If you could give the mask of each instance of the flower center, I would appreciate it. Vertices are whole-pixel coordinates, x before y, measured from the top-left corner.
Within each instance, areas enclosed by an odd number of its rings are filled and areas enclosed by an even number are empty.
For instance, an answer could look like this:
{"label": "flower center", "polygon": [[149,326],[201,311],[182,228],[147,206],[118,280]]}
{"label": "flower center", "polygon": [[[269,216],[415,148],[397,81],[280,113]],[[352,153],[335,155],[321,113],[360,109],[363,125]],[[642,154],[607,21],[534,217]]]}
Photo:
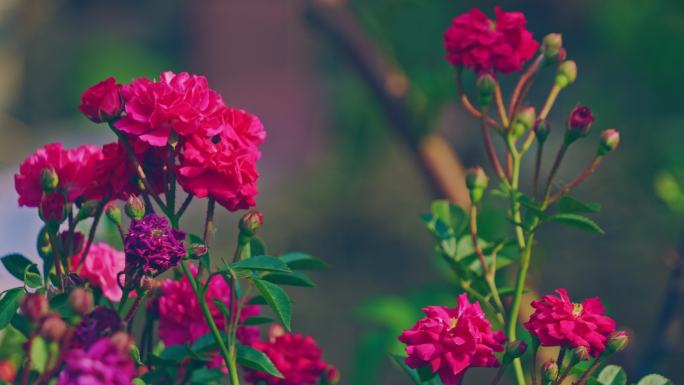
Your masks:
{"label": "flower center", "polygon": [[572,313],[574,317],[577,317],[582,313],[583,309],[583,305],[578,303],[573,303],[573,309]]}
{"label": "flower center", "polygon": [[449,328],[452,329],[456,327],[458,323],[458,318],[455,317],[450,319]]}
{"label": "flower center", "polygon": [[163,237],[164,233],[163,229],[157,228],[153,228],[151,231],[151,236],[155,238]]}
{"label": "flower center", "polygon": [[492,20],[488,20],[488,27],[491,31],[495,31],[496,29],[496,25],[495,21]]}

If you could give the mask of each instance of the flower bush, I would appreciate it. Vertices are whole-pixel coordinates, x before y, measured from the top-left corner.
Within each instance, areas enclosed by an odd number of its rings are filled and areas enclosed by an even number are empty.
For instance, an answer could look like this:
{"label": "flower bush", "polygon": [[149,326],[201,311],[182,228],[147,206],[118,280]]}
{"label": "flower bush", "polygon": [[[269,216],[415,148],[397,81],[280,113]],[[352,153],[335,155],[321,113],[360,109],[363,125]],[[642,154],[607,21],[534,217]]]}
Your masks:
{"label": "flower bush", "polygon": [[[262,213],[252,210],[243,215],[230,261],[216,265],[210,254],[222,253],[211,248],[216,203],[232,212],[254,207],[259,175],[256,165],[266,133],[258,117],[226,104],[203,76],[166,71],[157,80],[142,78],[123,85],[111,77],[84,91],[79,109],[87,119],[109,127],[117,140],[102,146],[84,145],[71,150],[56,142],[38,149],[24,161],[14,179],[19,205],[36,208],[44,226],[36,238],[43,269],[23,255],[13,254],[2,257],[2,264],[24,285],[4,292],[0,298],[0,324],[6,344],[21,354],[0,363],[0,383],[47,385],[211,384],[232,383],[305,385],[334,384],[340,379],[337,369],[324,361],[314,338],[291,332],[292,302],[282,285],[313,286],[312,281],[299,270],[326,267],[324,262],[303,252],[269,256],[257,235],[264,222]],[[200,198],[207,202],[203,237],[180,225],[188,207]],[[118,232],[123,250],[98,239],[98,226],[108,220]],[[262,336],[262,325],[276,322],[281,333]]]}

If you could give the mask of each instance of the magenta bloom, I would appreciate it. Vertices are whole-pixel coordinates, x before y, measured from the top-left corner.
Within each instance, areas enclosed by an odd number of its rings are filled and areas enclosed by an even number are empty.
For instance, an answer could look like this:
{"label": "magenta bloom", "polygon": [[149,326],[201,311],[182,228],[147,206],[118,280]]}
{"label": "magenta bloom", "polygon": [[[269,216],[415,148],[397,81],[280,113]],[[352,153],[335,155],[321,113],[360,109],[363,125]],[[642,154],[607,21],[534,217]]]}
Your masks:
{"label": "magenta bloom", "polygon": [[139,220],[132,220],[124,244],[126,259],[126,276],[135,276],[141,272],[148,274],[157,274],[177,265],[186,254],[186,249],[184,244],[185,232],[170,228],[166,218],[153,214],[149,214]]}
{"label": "magenta bloom", "polygon": [[264,140],[266,135],[263,126],[257,117],[241,110],[225,107],[222,115],[224,123],[220,132],[212,137],[197,135],[188,136],[183,144],[183,149],[178,170],[178,181],[184,190],[201,198],[209,196],[231,211],[248,208],[255,205],[254,197],[258,194],[257,183],[259,175],[256,166],[256,162],[261,156],[258,148]]}
{"label": "magenta bloom", "polygon": [[41,176],[42,170],[49,167],[55,170],[58,177],[57,191],[65,194],[69,202],[74,202],[82,196],[93,180],[94,166],[102,157],[100,149],[95,146],[89,145],[81,146],[75,149],[64,149],[62,143],[52,143],[38,149],[21,164],[18,174],[15,174],[15,188],[19,195],[19,206],[38,207],[42,198]]}
{"label": "magenta bloom", "polygon": [[209,89],[207,80],[204,76],[192,75],[184,72],[178,74],[168,71],[161,74],[158,82],[143,78],[138,79],[123,87],[122,93],[124,97],[126,114],[114,124],[118,129],[154,146],[166,146],[172,130],[181,136],[196,134],[210,137],[220,131],[222,127],[221,110],[224,104],[220,95],[213,90]]}
{"label": "magenta bloom", "polygon": [[95,123],[99,123],[110,120],[120,115],[124,107],[123,99],[121,95],[121,85],[116,83],[115,77],[109,77],[86,90],[81,97],[82,102],[78,108],[83,114]]}
{"label": "magenta bloom", "polygon": [[454,18],[444,37],[444,42],[447,53],[447,60],[455,66],[464,66],[472,69],[479,73],[485,72],[498,71],[505,74],[521,70],[523,63],[532,57],[537,50],[539,44],[525,27],[527,20],[521,12],[505,12],[499,7],[495,7],[496,21],[491,20],[482,12],[478,9],[472,9],[467,13]]}
{"label": "magenta bloom", "polygon": [[77,327],[75,333],[73,344],[77,347],[86,349],[99,340],[104,337],[108,337],[119,331],[124,330],[124,324],[116,312],[109,308],[98,306],[85,316]]}
{"label": "magenta bloom", "polygon": [[[156,303],[156,310],[159,316],[159,337],[167,346],[188,343],[192,344],[197,339],[210,331],[209,327],[204,318],[188,279],[184,277],[180,280],[166,279],[162,284]],[[230,288],[223,278],[215,276],[210,281],[205,295],[212,317],[220,330],[224,330],[226,325],[224,317],[214,302],[217,299],[229,306],[231,292]],[[238,329],[237,337],[244,345],[252,345],[259,337],[259,328],[252,326],[243,326]],[[240,315],[240,322],[259,314],[259,305],[249,305],[244,307]],[[196,268],[190,264],[191,271],[196,275]]]}
{"label": "magenta bloom", "polygon": [[[124,252],[118,250],[103,242],[96,242],[91,245],[88,255],[79,274],[93,286],[101,289],[104,296],[112,301],[117,302],[121,301],[122,291],[117,280],[117,275],[125,269],[125,256]],[[72,269],[76,269],[82,258],[82,250],[72,258]]]}
{"label": "magenta bloom", "polygon": [[122,352],[107,338],[102,338],[89,347],[73,349],[65,352],[65,366],[58,378],[57,385],[130,385],[137,373],[135,365],[127,352]]}
{"label": "magenta bloom", "polygon": [[428,365],[433,373],[437,373],[445,385],[455,385],[470,367],[498,367],[499,363],[493,352],[503,352],[503,344],[506,340],[502,331],[492,332],[490,323],[486,318],[478,302],[471,304],[465,293],[458,296],[458,307],[454,309],[442,306],[430,306],[422,310],[427,315],[410,328],[402,333],[398,340],[407,345],[406,350],[408,357],[404,360],[410,368],[420,368]]}
{"label": "magenta bloom", "polygon": [[576,106],[571,112],[568,122],[568,129],[572,135],[579,137],[585,136],[589,133],[591,126],[595,118],[588,106]]}
{"label": "magenta bloom", "polygon": [[574,348],[584,345],[595,358],[604,351],[606,342],[610,334],[614,332],[616,326],[614,320],[604,315],[605,311],[599,298],[585,299],[581,304],[571,302],[565,289],[557,289],[556,293],[560,296],[546,295],[540,299],[532,302],[535,311],[530,318],[524,325],[531,333],[538,338],[543,346],[557,346]]}
{"label": "magenta bloom", "polygon": [[339,374],[335,368],[327,364],[322,358],[322,352],[313,338],[299,334],[283,333],[281,328],[270,328],[278,332],[271,332],[269,341],[258,341],[252,346],[267,355],[281,373],[284,378],[278,378],[265,373],[246,368],[246,380],[251,383],[256,384],[264,383],[268,385],[317,385],[324,372],[331,382],[338,378]]}

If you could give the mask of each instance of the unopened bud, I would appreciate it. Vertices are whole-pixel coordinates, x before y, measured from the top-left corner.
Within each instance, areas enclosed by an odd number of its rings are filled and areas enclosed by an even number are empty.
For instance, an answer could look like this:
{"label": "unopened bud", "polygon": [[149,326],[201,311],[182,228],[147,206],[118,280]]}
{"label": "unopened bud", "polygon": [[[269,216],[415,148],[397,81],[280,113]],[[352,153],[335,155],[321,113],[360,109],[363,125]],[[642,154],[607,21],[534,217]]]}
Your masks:
{"label": "unopened bud", "polygon": [[484,192],[488,185],[489,179],[485,172],[481,166],[476,166],[471,168],[466,171],[466,186],[469,190],[472,203],[478,203],[481,199],[484,194]]}
{"label": "unopened bud", "polygon": [[504,360],[510,360],[521,357],[525,353],[527,349],[527,345],[524,341],[516,340],[511,342],[506,345],[505,356]]}
{"label": "unopened bud", "polygon": [[565,138],[567,143],[571,143],[580,138],[586,136],[590,132],[591,126],[594,120],[594,117],[590,109],[586,106],[576,106],[571,112],[568,121],[568,125]]}
{"label": "unopened bud", "polygon": [[534,107],[529,106],[522,109],[515,117],[512,124],[511,129],[511,134],[515,139],[521,136],[531,129],[535,122],[536,118],[536,113]]}
{"label": "unopened bud", "polygon": [[40,328],[39,332],[41,336],[45,339],[49,341],[60,341],[68,331],[68,326],[62,319],[59,315],[55,314],[50,314],[45,317],[42,322]]}
{"label": "unopened bud", "polygon": [[613,151],[618,147],[620,140],[620,136],[619,132],[615,129],[607,129],[602,132],[600,141],[598,149],[598,155],[603,156]]}
{"label": "unopened bud", "polygon": [[145,290],[148,291],[153,291],[157,289],[161,286],[161,282],[151,277],[145,276],[142,277],[140,286]]}
{"label": "unopened bud", "polygon": [[259,230],[263,224],[263,215],[260,211],[252,210],[246,214],[242,217],[239,223],[240,235],[247,237],[253,237]]}
{"label": "unopened bud", "polygon": [[145,205],[143,201],[139,197],[135,196],[131,196],[127,201],[124,208],[127,216],[132,219],[141,219],[145,214]]}
{"label": "unopened bud", "polygon": [[40,179],[40,181],[43,192],[48,193],[52,193],[58,186],[59,182],[59,178],[54,168],[50,167],[42,168]]}
{"label": "unopened bud", "polygon": [[39,208],[39,217],[47,224],[53,226],[57,226],[63,222],[67,218],[69,206],[67,204],[65,196],[59,193],[52,193],[48,194],[44,194],[41,200]]}
{"label": "unopened bud", "polygon": [[546,384],[556,380],[559,373],[559,369],[557,363],[553,360],[549,360],[544,363],[541,367],[542,384]]}
{"label": "unopened bud", "polygon": [[285,330],[282,326],[277,324],[272,324],[274,325],[270,326],[267,333],[270,341],[274,341],[277,338],[285,334]]}
{"label": "unopened bud", "polygon": [[588,349],[584,346],[579,346],[573,350],[573,359],[577,362],[582,361],[586,361],[590,360],[591,357]]}
{"label": "unopened bud", "polygon": [[562,51],[563,47],[562,35],[558,33],[550,33],[543,38],[542,42],[541,51],[543,52],[546,63],[552,63],[557,62]]}
{"label": "unopened bud", "polygon": [[488,106],[492,101],[494,93],[496,86],[496,81],[492,74],[486,73],[480,75],[476,82],[476,86],[478,91],[478,100],[481,107]]}
{"label": "unopened bud", "polygon": [[533,127],[537,139],[540,143],[544,143],[548,137],[551,127],[549,123],[548,123],[546,119],[540,120],[542,119],[537,119]]}
{"label": "unopened bud", "polygon": [[120,331],[113,334],[110,338],[110,340],[112,343],[120,353],[127,354],[130,352],[133,345],[133,341],[131,337],[126,332]]}
{"label": "unopened bud", "polygon": [[328,383],[332,385],[334,385],[338,384],[341,378],[340,372],[335,366],[331,365],[329,365],[326,369],[325,375]]}
{"label": "unopened bud", "polygon": [[81,204],[76,218],[77,222],[88,218],[94,216],[100,203],[96,200],[90,200]]}
{"label": "unopened bud", "polygon": [[577,66],[575,62],[571,60],[567,60],[560,64],[556,74],[555,81],[555,85],[562,89],[566,87],[575,81],[577,76]]}
{"label": "unopened bud", "polygon": [[37,239],[37,248],[39,256],[43,259],[47,258],[52,252],[52,245],[50,242],[48,233],[46,227],[43,227],[39,233]]}
{"label": "unopened bud", "polygon": [[40,294],[36,293],[32,293],[27,295],[23,298],[20,306],[21,312],[27,318],[31,321],[37,321],[44,317],[48,312],[48,303],[47,298]]}
{"label": "unopened bud", "polygon": [[76,287],[71,292],[68,300],[69,304],[74,311],[79,314],[83,315],[88,313],[92,311],[94,306],[94,302],[92,294],[84,288]]}
{"label": "unopened bud", "polygon": [[122,214],[121,209],[113,202],[109,202],[105,207],[105,213],[108,219],[117,225],[121,225],[122,221]]}
{"label": "unopened bud", "polygon": [[203,256],[208,253],[208,248],[205,244],[201,243],[192,243],[190,246],[190,257],[194,259],[197,259]]}
{"label": "unopened bud", "polygon": [[622,351],[626,348],[629,343],[629,334],[625,331],[615,331],[609,338],[606,344],[606,353],[610,354]]}

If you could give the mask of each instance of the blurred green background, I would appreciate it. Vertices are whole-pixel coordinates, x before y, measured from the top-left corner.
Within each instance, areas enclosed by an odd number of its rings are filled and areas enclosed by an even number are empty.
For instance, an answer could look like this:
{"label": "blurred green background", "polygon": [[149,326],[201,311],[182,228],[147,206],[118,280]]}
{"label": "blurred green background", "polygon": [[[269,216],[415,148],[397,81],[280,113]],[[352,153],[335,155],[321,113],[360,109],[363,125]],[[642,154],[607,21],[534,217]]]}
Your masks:
{"label": "blurred green background", "polygon": [[[123,82],[139,76],[153,76],[166,69],[204,74],[229,103],[261,116],[269,135],[260,164],[262,179],[258,207],[267,218],[263,236],[272,251],[304,250],[329,261],[333,268],[314,277],[320,286],[314,290],[295,290],[295,329],[318,339],[327,359],[340,367],[345,385],[409,383],[381,352],[395,348],[396,331],[411,325],[419,315],[418,308],[429,303],[453,303],[457,293],[448,294],[443,276],[432,262],[432,239],[419,219],[434,196],[409,149],[394,135],[378,103],[343,53],[305,19],[306,0],[123,1],[87,0],[0,0],[0,164],[3,183],[0,192],[0,237],[4,252],[23,250],[31,256],[37,220],[29,209],[17,209],[12,177],[22,159],[36,147],[57,139],[72,145],[113,141],[107,131],[81,117],[76,109],[82,89],[111,74]],[[622,148],[574,195],[605,204],[598,220],[607,232],[603,238],[551,225],[542,232],[532,279],[541,292],[565,286],[576,299],[599,295],[619,324],[635,333],[632,348],[618,359],[635,375],[654,331],[669,273],[668,258],[684,240],[683,215],[676,204],[664,205],[653,190],[656,175],[666,170],[675,184],[684,178],[684,111],[681,106],[684,76],[684,2],[673,0],[534,1],[354,0],[344,4],[382,54],[405,71],[412,85],[407,102],[423,126],[446,135],[467,166],[485,162],[476,123],[456,102],[452,69],[444,59],[442,36],[452,17],[476,5],[491,15],[495,4],[527,14],[529,28],[538,39],[548,32],[562,32],[568,53],[579,65],[579,80],[563,94],[550,116],[559,132],[568,111],[578,102],[589,105],[597,116],[594,135],[574,147],[560,174],[560,181],[569,180],[589,162],[600,129],[615,127],[622,132]],[[679,320],[667,333],[670,353],[654,367],[677,383],[683,381],[682,303],[677,304]],[[215,249],[230,253],[238,215],[220,214]],[[548,90],[549,77],[541,77],[529,98],[539,104]],[[189,225],[199,229],[203,207],[195,207]],[[8,273],[0,272],[2,286],[9,285]],[[503,78],[509,89],[513,79]]]}

